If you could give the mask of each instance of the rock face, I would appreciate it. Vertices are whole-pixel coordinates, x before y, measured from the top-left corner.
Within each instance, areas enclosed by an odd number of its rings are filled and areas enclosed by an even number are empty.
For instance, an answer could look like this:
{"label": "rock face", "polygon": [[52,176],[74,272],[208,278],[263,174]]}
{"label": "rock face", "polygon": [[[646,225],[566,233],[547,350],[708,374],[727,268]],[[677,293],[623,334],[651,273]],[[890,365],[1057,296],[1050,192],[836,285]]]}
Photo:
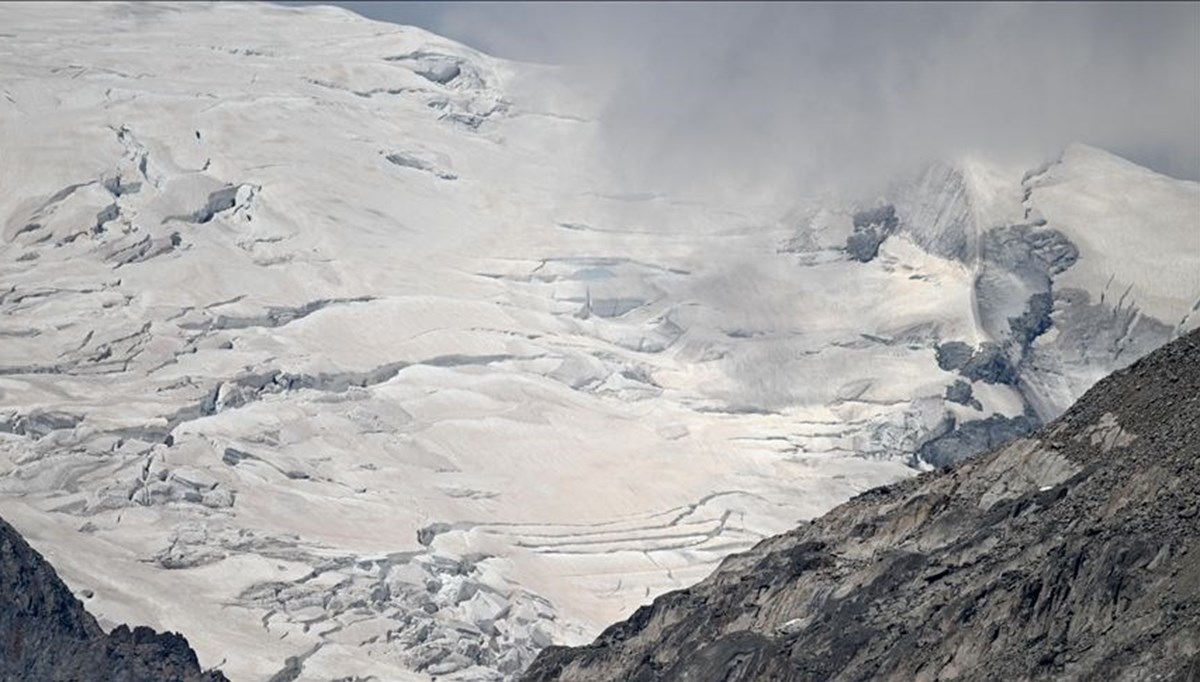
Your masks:
{"label": "rock face", "polygon": [[102,595],[85,603],[102,624],[157,612],[162,626],[185,632],[200,661],[238,680],[438,679],[501,682],[523,670],[547,643],[582,645],[653,597],[695,584],[728,556],[828,511],[863,490],[992,449],[1057,417],[1094,382],[1200,323],[1200,183],[1164,177],[1098,150],[1077,145],[1047,165],[1041,159],[953,158],[862,204],[867,187],[814,197],[805,186],[778,193],[705,193],[627,174],[612,156],[608,99],[587,72],[501,60],[416,28],[369,21],[340,8],[259,3],[135,3],[0,3],[0,515],[36,538],[68,585]]}
{"label": "rock face", "polygon": [[[1155,225],[1173,212],[1153,208],[1169,204],[1174,193],[1157,178],[1104,151],[1073,144],[1055,161],[1023,172],[967,159],[932,165],[918,176],[897,183],[891,194],[894,208],[894,228],[878,232],[878,239],[909,238],[925,251],[964,265],[973,271],[971,306],[977,326],[974,340],[944,335],[936,350],[937,366],[986,391],[1000,387],[1021,401],[1020,415],[1010,409],[1002,415],[984,399],[974,411],[957,411],[950,433],[929,432],[922,437],[917,459],[935,466],[947,465],[988,450],[1060,415],[1093,383],[1195,326],[1189,311],[1194,302],[1168,311],[1138,282],[1171,281],[1186,289],[1200,285],[1200,271],[1191,261],[1192,249],[1178,259],[1161,258],[1165,272],[1152,274],[1135,262],[1137,246],[1125,237],[1128,214],[1123,209],[1101,208],[1082,197],[1115,196],[1141,207],[1134,222],[1156,241],[1194,243],[1195,221]],[[1060,199],[1066,190],[1073,198],[1069,205]]]}
{"label": "rock face", "polygon": [[727,559],[713,575],[691,589],[667,593],[582,648],[547,648],[527,672],[526,680],[1086,680],[1200,680],[1200,333],[1194,331],[1098,383],[1062,417],[1031,436],[956,467],[864,493],[821,518]]}
{"label": "rock face", "polygon": [[201,671],[195,654],[184,637],[175,633],[159,633],[148,627],[129,628],[123,624],[107,635],[45,560],[4,520],[0,518],[0,680],[104,680],[114,682],[227,682],[227,678],[218,671]]}

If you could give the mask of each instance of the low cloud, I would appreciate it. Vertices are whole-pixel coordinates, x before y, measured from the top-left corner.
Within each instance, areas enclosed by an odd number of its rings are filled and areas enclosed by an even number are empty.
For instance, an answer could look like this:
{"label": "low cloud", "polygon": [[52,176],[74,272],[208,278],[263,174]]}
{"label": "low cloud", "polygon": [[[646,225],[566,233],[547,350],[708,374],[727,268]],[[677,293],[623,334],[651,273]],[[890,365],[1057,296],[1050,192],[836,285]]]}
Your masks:
{"label": "low cloud", "polygon": [[501,57],[570,65],[589,86],[603,91],[605,145],[614,168],[636,185],[666,184],[666,189],[766,193],[872,188],[899,170],[928,159],[974,153],[1033,163],[1074,140],[1101,146],[1178,177],[1200,179],[1200,6],[1194,3],[840,4],[455,3],[366,8],[348,5],[376,18],[415,23]]}

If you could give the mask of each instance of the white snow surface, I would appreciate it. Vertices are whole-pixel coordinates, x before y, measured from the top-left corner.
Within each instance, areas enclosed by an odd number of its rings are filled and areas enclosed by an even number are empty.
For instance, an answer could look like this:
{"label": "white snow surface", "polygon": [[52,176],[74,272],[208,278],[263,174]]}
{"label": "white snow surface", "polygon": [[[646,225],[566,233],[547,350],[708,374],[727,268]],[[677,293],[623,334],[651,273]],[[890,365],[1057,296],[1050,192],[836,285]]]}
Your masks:
{"label": "white snow surface", "polygon": [[[1062,230],[1080,249],[1080,262],[1063,273],[1057,284],[1086,290],[1095,300],[1124,299],[1121,305],[1137,307],[1159,320],[1182,327],[1200,302],[1195,296],[1200,289],[1200,202],[1196,184],[1176,180],[1141,167],[1105,151],[1075,143],[1066,150],[1060,163],[1030,181],[1031,197],[1050,226]],[[1190,298],[1193,306],[1180,306]]]}
{"label": "white snow surface", "polygon": [[[581,643],[660,593],[696,582],[724,558],[872,487],[912,474],[910,453],[954,420],[1018,416],[1025,406],[1021,385],[974,382],[978,407],[946,403],[944,391],[960,377],[935,363],[938,342],[997,340],[984,319],[993,300],[979,293],[981,234],[1040,215],[1079,246],[1080,258],[1053,282],[1113,299],[1178,331],[1195,326],[1200,295],[1200,189],[1080,145],[1031,179],[977,160],[928,173],[895,200],[909,227],[884,239],[877,257],[862,264],[844,254],[854,206],[796,198],[778,204],[726,205],[627,187],[600,163],[598,109],[563,69],[500,61],[419,29],[372,22],[336,8],[230,4],[10,4],[0,9],[0,513],[30,539],[105,625],[132,622],[186,633],[205,666],[220,666],[233,680],[268,680],[298,656],[301,679],[510,679],[547,643]],[[1050,412],[1138,350],[1119,357],[1065,345],[1079,316],[1055,302],[1055,328],[1037,340],[1039,369],[1027,377]]]}

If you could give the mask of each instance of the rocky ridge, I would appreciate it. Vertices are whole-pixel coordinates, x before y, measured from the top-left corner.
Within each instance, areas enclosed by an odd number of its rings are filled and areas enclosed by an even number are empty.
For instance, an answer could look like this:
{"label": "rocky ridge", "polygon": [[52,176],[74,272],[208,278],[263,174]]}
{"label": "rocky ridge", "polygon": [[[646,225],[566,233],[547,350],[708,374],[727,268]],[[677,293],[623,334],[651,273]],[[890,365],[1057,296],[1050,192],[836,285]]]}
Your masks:
{"label": "rocky ridge", "polygon": [[0,361],[0,513],[42,548],[102,625],[129,621],[187,633],[202,663],[240,679],[509,680],[548,643],[583,644],[640,604],[703,578],[722,560],[868,489],[995,446],[1058,415],[1094,381],[1198,323],[1200,184],[1167,178],[1081,145],[1046,167],[995,168],[994,158],[933,171],[877,205],[830,197],[698,197],[634,183],[605,162],[604,109],[583,73],[500,60],[416,28],[371,22],[334,7],[285,7],[264,3],[12,3],[0,6]]}
{"label": "rocky ridge", "polygon": [[546,649],[527,673],[525,680],[969,680],[1195,680],[1200,673],[1200,458],[1200,332],[1192,332],[1098,383],[1063,416],[1034,435],[953,468],[868,491],[816,520],[727,559],[714,574],[693,588],[667,593],[607,630],[588,647]]}
{"label": "rocky ridge", "polygon": [[15,682],[33,680],[49,682],[72,680],[104,680],[110,682],[229,682],[220,671],[203,671],[199,666],[196,655],[182,635],[170,632],[160,633],[148,627],[120,625],[107,634],[61,580],[52,566],[22,538],[12,526],[0,518],[0,680]]}

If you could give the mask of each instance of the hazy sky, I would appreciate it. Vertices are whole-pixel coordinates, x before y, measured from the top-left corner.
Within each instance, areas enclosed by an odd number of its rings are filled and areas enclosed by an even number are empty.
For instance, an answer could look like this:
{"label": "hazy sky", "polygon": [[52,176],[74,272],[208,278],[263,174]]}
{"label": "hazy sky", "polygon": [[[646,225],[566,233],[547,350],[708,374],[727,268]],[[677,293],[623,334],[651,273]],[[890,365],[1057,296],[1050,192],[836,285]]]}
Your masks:
{"label": "hazy sky", "polygon": [[617,159],[649,177],[705,177],[719,183],[806,185],[875,180],[922,159],[975,152],[1024,159],[1048,154],[1074,140],[1101,146],[1174,176],[1200,180],[1200,3],[1039,3],[1035,4],[867,3],[421,3],[335,2],[370,18],[417,25],[500,57],[570,65],[607,93],[606,123]]}

